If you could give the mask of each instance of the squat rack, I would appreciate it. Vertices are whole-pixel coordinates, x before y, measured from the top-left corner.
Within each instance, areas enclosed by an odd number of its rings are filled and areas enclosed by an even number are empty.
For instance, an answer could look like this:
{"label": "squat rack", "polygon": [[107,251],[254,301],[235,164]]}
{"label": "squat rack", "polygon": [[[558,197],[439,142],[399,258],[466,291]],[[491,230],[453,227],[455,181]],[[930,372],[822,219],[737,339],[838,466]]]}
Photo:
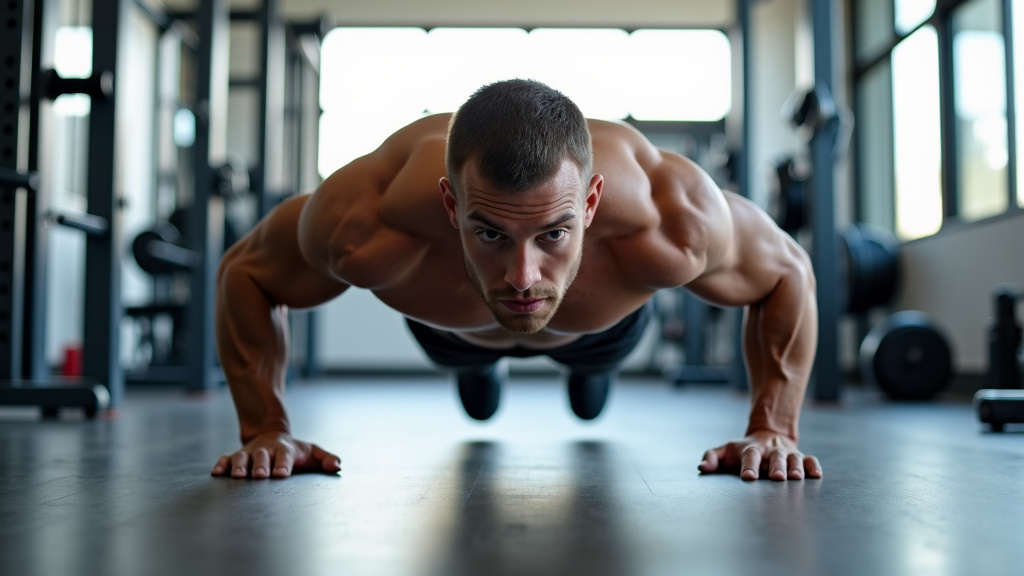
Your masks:
{"label": "squat rack", "polygon": [[[123,22],[127,20],[126,4],[117,0],[93,0],[93,77],[86,79],[66,79],[42,67],[51,65],[52,55],[41,39],[54,29],[54,7],[47,1],[9,0],[0,9],[7,33],[0,35],[3,89],[0,93],[0,143],[0,404],[41,406],[45,414],[52,414],[62,407],[83,408],[90,416],[103,409],[118,406],[123,399],[124,381],[119,361],[121,200],[115,189],[115,124],[116,94],[114,83]],[[82,381],[53,381],[46,367],[44,346],[47,230],[51,220],[86,233],[86,275]],[[47,206],[46,177],[40,174],[40,127],[43,115],[42,102],[70,92],[90,95],[87,214],[44,214],[42,209]]]}

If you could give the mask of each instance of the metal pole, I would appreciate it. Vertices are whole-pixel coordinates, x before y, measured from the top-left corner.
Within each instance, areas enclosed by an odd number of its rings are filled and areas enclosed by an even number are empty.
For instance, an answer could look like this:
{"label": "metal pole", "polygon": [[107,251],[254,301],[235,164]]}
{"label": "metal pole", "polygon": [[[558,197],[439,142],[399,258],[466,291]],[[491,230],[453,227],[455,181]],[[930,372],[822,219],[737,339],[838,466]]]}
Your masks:
{"label": "metal pole", "polygon": [[[741,145],[738,152],[739,156],[736,166],[736,180],[739,194],[749,198],[750,192],[752,125],[752,72],[751,68],[752,58],[752,7],[755,0],[737,0],[738,6],[737,12],[740,31],[742,69],[741,90],[742,107],[741,132]],[[744,313],[735,314],[734,327],[733,386],[741,390],[749,390],[749,381],[743,352]]]}
{"label": "metal pole", "polygon": [[[85,269],[85,308],[83,350],[83,375],[106,384],[110,393],[112,408],[120,405],[123,399],[124,378],[120,362],[120,324],[123,313],[121,300],[120,265],[122,254],[121,197],[117,185],[116,160],[117,156],[116,129],[117,87],[106,97],[92,97],[89,124],[87,199],[89,213],[106,220],[109,226],[106,235],[87,235]],[[125,49],[122,32],[130,21],[130,3],[126,0],[93,0],[92,11],[93,43],[93,72],[95,77],[107,71],[115,72],[115,82],[126,81],[116,75],[120,52]]]}
{"label": "metal pole", "polygon": [[204,0],[196,14],[196,27],[200,41],[196,53],[197,72],[195,88],[196,110],[196,139],[193,146],[194,192],[193,201],[187,212],[184,235],[190,249],[199,255],[199,261],[190,276],[189,300],[186,308],[184,329],[189,336],[186,351],[186,388],[203,390],[212,388],[221,380],[216,369],[216,352],[212,326],[213,322],[215,277],[223,247],[224,208],[222,198],[214,194],[217,170],[226,160],[227,93],[229,84],[228,51],[229,14],[226,0]]}
{"label": "metal pole", "polygon": [[[48,226],[42,213],[49,205],[49,182],[42,178],[43,182],[27,199],[26,212],[29,218],[26,224],[24,283],[24,309],[22,365],[22,377],[31,380],[47,379],[51,376],[45,353],[47,317],[46,299],[48,282],[47,276]],[[43,67],[51,68],[53,60],[52,42],[43,42],[44,38],[53,38],[57,28],[56,7],[51,0],[36,1],[33,17],[31,72],[29,107],[28,167],[29,172],[39,173],[43,168],[45,150],[40,145],[40,135],[44,130],[44,125],[50,122],[49,107],[43,107],[44,96],[41,79]]]}
{"label": "metal pole", "polygon": [[258,19],[260,25],[262,65],[259,80],[258,157],[254,180],[256,185],[258,217],[262,218],[276,205],[282,186],[282,144],[284,117],[285,61],[286,53],[285,30],[279,14],[277,0],[263,0]]}
{"label": "metal pole", "polygon": [[[22,354],[23,322],[24,234],[23,227],[26,190],[17,186],[14,177],[5,182],[0,181],[0,379],[15,380],[22,378]],[[26,80],[31,64],[31,37],[34,3],[20,0],[0,4],[0,21],[5,22],[5,33],[0,35],[0,56],[10,64],[0,70],[0,169],[15,174],[26,167],[21,135],[22,94],[26,91]]]}
{"label": "metal pole", "polygon": [[[938,46],[939,70],[940,121],[942,146],[942,192],[944,221],[955,219],[958,213],[960,176],[957,129],[956,105],[955,100],[956,93],[955,80],[953,76],[954,66],[953,38],[954,32],[952,18],[947,11],[938,21],[936,27]],[[937,13],[944,7],[940,5],[936,10]]]}
{"label": "metal pole", "polygon": [[1006,107],[1006,124],[1009,128],[1007,132],[1008,157],[1007,170],[1008,184],[1007,188],[1008,198],[1008,206],[1012,208],[1017,204],[1018,190],[1018,172],[1017,159],[1018,151],[1017,132],[1014,128],[1017,124],[1015,73],[1015,60],[1016,56],[1014,50],[1016,39],[1014,33],[1013,18],[1014,10],[1022,9],[1009,0],[1003,0],[1002,9],[1003,30],[1005,41]]}
{"label": "metal pole", "polygon": [[[835,122],[829,122],[813,136],[810,142],[810,150],[813,173],[811,177],[813,205],[812,231],[813,235],[812,261],[817,281],[818,345],[813,374],[813,397],[820,401],[833,401],[839,399],[842,384],[838,350],[838,326],[840,318],[839,299],[838,245],[835,220],[834,175]],[[810,4],[813,32],[814,76],[816,85],[832,95],[834,83],[834,42],[837,37],[833,0],[812,0]]]}

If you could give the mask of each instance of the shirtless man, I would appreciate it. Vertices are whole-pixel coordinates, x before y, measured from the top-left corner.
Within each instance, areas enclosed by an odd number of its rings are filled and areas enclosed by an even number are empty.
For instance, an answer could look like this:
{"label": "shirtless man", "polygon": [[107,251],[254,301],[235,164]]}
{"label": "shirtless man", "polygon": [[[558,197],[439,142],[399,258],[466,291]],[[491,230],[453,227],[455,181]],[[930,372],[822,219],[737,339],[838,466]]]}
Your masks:
{"label": "shirtless man", "polygon": [[453,115],[428,116],[398,131],[373,152],[334,172],[314,194],[291,198],[274,210],[224,255],[217,280],[216,333],[219,354],[237,410],[243,448],[218,460],[212,474],[259,478],[288,476],[294,471],[339,471],[341,459],[317,446],[292,437],[284,405],[284,377],[288,359],[286,308],[312,307],[332,299],[353,286],[366,289],[407,318],[411,331],[433,361],[456,372],[462,403],[472,418],[487,419],[498,406],[504,356],[547,355],[569,367],[569,400],[578,417],[594,418],[603,406],[612,373],[636,343],[646,321],[649,300],[660,289],[684,286],[701,298],[723,306],[746,306],[743,347],[749,375],[752,407],[745,437],[707,451],[698,467],[703,473],[728,472],[753,481],[763,472],[773,480],[821,478],[819,460],[797,450],[798,420],[816,347],[815,281],[807,254],[750,201],[721,191],[703,171],[681,156],[658,149],[632,128],[622,124],[586,120],[570,99],[540,83],[514,79],[482,87]]}

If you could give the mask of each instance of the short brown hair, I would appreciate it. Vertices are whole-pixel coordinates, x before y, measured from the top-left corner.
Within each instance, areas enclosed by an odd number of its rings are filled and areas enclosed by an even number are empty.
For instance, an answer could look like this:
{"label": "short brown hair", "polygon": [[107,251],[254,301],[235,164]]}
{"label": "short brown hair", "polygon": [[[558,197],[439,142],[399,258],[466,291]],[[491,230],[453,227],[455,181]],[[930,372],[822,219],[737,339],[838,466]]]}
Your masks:
{"label": "short brown hair", "polygon": [[456,190],[458,171],[470,160],[476,162],[482,177],[499,188],[513,192],[524,191],[554,176],[566,155],[578,163],[585,183],[590,179],[593,162],[591,139],[585,118],[575,104],[563,94],[542,83],[531,80],[514,79],[488,84],[477,90],[459,109],[450,121],[447,140],[446,161],[449,178]]}

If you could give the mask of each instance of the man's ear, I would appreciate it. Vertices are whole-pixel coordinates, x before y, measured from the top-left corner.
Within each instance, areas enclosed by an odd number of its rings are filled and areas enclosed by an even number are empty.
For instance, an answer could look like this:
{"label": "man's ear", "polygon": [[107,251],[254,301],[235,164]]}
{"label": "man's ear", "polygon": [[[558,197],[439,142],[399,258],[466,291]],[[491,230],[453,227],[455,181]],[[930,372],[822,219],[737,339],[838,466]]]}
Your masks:
{"label": "man's ear", "polygon": [[602,194],[604,180],[602,174],[593,174],[588,188],[584,206],[585,213],[584,218],[585,227],[589,227],[593,219]]}
{"label": "man's ear", "polygon": [[453,227],[459,229],[457,213],[457,200],[448,177],[442,177],[439,182],[439,186],[445,208],[448,213],[450,221]]}

